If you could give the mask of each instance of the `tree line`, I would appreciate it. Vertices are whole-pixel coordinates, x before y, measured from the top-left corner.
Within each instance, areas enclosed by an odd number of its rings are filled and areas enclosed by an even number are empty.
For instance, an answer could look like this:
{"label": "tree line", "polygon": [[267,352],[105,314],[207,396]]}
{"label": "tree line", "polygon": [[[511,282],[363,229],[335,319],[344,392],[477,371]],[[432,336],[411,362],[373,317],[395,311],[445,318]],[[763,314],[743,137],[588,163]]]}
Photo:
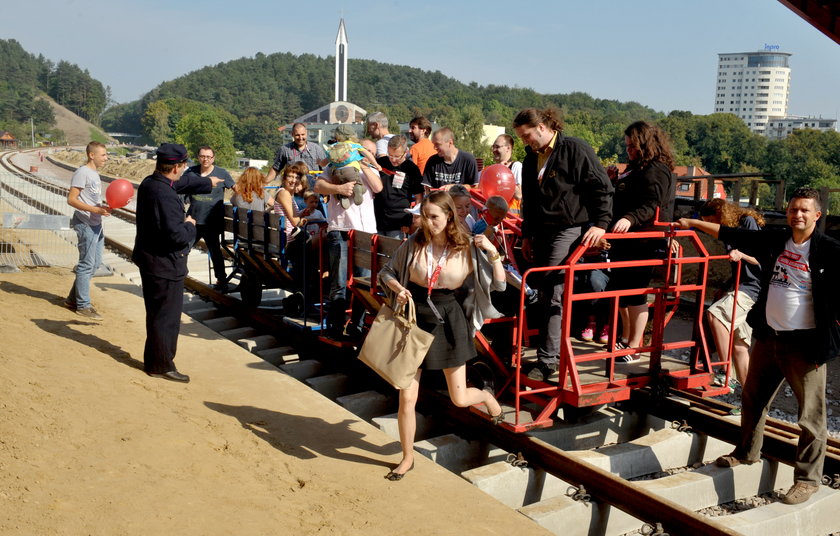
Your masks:
{"label": "tree line", "polygon": [[49,104],[40,95],[46,94],[71,111],[90,122],[99,125],[102,113],[110,101],[110,89],[91,76],[88,71],[66,61],[53,62],[40,55],[36,56],[28,52],[14,39],[0,40],[0,129],[12,131],[17,137],[20,131],[28,132],[30,118],[41,130],[48,131],[55,125],[55,117]]}
{"label": "tree line", "polygon": [[[672,138],[677,165],[698,165],[711,173],[740,173],[763,172],[785,179],[790,189],[801,184],[840,187],[840,135],[836,132],[799,131],[785,140],[772,141],[751,132],[741,120],[732,114],[695,115],[685,111],[660,112],[638,103],[594,98],[586,93],[542,94],[530,89],[500,85],[464,84],[439,72],[352,58],[349,62],[348,94],[351,101],[368,110],[385,112],[393,126],[420,114],[456,132],[458,146],[482,158],[491,159],[490,147],[482,141],[482,124],[502,125],[511,133],[511,121],[518,111],[527,107],[558,107],[563,113],[566,134],[579,137],[590,143],[605,163],[628,161],[623,142],[623,130],[635,120],[657,122]],[[277,128],[333,100],[334,59],[307,54],[261,54],[205,67],[160,85],[137,101],[113,107],[106,112],[102,122],[110,129],[144,133],[150,142],[211,138],[227,153],[235,148],[254,158],[271,159],[282,140]],[[515,156],[524,157],[522,143],[516,139]],[[196,113],[200,118],[186,120]]]}

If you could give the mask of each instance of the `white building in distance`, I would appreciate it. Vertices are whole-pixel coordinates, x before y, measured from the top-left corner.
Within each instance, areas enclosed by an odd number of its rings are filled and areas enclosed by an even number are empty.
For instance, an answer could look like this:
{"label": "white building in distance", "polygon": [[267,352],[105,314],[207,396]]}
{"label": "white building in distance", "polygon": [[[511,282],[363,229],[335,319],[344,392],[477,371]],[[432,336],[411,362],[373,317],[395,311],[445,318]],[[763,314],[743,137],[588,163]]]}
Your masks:
{"label": "white building in distance", "polygon": [[791,71],[789,64],[790,53],[779,52],[777,45],[765,45],[765,51],[737,53],[719,53],[719,60],[714,111],[718,113],[731,113],[740,117],[753,132],[765,134],[768,121],[772,118],[783,118],[787,116]]}

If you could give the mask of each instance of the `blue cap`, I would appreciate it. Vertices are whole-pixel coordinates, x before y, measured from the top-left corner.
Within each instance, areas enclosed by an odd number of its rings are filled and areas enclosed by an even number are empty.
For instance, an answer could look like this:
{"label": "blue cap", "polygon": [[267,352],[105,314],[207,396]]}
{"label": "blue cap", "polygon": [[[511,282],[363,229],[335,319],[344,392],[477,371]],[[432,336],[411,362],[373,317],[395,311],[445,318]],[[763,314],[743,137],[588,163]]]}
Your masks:
{"label": "blue cap", "polygon": [[184,145],[171,143],[164,143],[156,150],[157,160],[170,163],[180,163],[187,160],[187,152]]}

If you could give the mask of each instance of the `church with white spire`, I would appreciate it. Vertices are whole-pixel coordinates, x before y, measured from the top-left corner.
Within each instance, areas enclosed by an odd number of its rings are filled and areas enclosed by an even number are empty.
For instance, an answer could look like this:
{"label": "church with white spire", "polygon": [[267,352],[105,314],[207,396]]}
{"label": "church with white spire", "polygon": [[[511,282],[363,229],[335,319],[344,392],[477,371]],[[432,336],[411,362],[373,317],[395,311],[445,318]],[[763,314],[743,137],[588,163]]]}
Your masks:
{"label": "church with white spire", "polygon": [[[329,134],[337,124],[362,123],[367,113],[364,109],[352,103],[347,101],[348,53],[349,43],[343,18],[341,18],[335,42],[335,82],[334,101],[313,111],[300,116],[293,121],[307,124],[317,129],[319,124],[325,129],[329,127]],[[311,135],[313,129],[309,128]]]}

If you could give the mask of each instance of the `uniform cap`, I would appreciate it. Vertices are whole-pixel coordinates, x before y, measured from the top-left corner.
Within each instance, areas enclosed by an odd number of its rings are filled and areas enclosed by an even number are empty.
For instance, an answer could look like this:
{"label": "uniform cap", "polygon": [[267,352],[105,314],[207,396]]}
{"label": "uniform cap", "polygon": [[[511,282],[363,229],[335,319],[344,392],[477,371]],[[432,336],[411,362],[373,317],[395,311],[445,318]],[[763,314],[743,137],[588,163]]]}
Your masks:
{"label": "uniform cap", "polygon": [[171,143],[164,143],[156,150],[157,159],[160,161],[170,163],[180,163],[187,160],[187,152],[184,145]]}

